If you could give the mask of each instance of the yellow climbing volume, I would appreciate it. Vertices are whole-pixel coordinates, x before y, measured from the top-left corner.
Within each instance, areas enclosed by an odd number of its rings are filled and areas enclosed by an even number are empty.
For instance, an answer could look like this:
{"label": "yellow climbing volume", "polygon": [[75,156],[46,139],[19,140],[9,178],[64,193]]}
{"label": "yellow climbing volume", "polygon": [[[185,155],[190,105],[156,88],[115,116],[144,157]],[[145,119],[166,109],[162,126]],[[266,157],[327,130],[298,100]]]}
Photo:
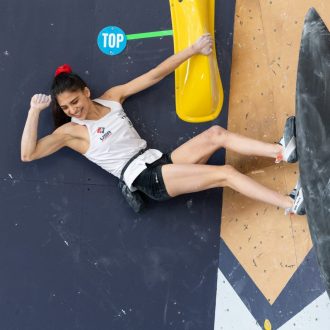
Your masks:
{"label": "yellow climbing volume", "polygon": [[[175,83],[176,111],[178,115],[182,120],[193,123],[210,121],[215,119],[220,113],[223,102],[223,90],[214,47],[212,53],[208,56],[198,55],[191,58],[179,67],[175,72]],[[194,42],[204,33],[209,32],[214,39],[214,32],[215,0],[170,0],[170,4],[172,20],[174,44],[174,48],[175,52],[179,52]]]}

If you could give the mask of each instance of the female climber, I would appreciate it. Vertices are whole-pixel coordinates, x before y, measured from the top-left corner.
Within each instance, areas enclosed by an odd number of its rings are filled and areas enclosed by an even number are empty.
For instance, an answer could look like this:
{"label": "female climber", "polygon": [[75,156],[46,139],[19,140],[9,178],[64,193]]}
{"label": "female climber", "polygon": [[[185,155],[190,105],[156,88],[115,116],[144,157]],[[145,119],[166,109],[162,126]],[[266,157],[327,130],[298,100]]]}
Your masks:
{"label": "female climber", "polygon": [[[139,191],[153,199],[161,201],[183,194],[219,187],[229,187],[251,198],[283,208],[287,213],[304,214],[303,196],[299,184],[289,196],[282,195],[262,185],[228,165],[220,166],[206,164],[211,155],[221,148],[226,148],[244,155],[270,157],[278,161],[282,160],[293,162],[297,160],[294,139],[294,117],[287,122],[285,133],[279,144],[271,144],[255,140],[230,132],[219,126],[213,126],[180,146],[168,154],[155,149],[148,149],[146,141],[140,138],[124,111],[122,105],[128,97],[155,84],[174,71],[178,66],[191,57],[198,54],[207,56],[212,52],[213,42],[210,34],[204,34],[194,43],[182,51],[169,57],[150,71],[124,84],[110,88],[97,98],[91,98],[90,89],[80,77],[72,72],[68,64],[57,68],[51,90],[51,95],[37,94],[32,97],[21,141],[21,160],[26,162],[46,157],[64,147],[68,147],[81,154],[115,176],[122,179],[129,191]],[[37,135],[39,116],[42,111],[50,106],[51,103],[56,127],[51,134],[39,139]]]}

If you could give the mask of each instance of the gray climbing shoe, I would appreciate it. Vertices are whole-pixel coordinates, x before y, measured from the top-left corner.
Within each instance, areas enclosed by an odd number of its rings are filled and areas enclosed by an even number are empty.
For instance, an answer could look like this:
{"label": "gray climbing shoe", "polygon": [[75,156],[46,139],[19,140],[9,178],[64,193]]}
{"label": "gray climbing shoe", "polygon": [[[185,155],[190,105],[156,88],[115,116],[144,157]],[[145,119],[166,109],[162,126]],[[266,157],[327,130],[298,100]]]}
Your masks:
{"label": "gray climbing shoe", "polygon": [[286,214],[292,214],[301,215],[305,215],[306,213],[304,200],[303,193],[300,181],[300,178],[297,183],[295,188],[293,189],[289,195],[293,200],[293,205],[291,208],[287,208],[285,211]]}
{"label": "gray climbing shoe", "polygon": [[296,131],[295,118],[296,117],[292,116],[286,120],[286,124],[285,124],[283,136],[279,142],[279,144],[283,146],[283,152],[277,156],[276,160],[276,164],[283,160],[289,163],[293,163],[297,162],[298,158],[296,144]]}

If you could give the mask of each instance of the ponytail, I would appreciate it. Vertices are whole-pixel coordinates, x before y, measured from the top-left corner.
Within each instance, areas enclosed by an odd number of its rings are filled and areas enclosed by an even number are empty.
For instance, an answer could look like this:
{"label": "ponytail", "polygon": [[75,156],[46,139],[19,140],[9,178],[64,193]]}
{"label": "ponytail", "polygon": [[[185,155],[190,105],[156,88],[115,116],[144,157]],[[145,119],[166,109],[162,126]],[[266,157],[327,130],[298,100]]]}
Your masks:
{"label": "ponytail", "polygon": [[52,105],[51,105],[54,123],[55,129],[61,126],[66,123],[71,121],[70,117],[66,115],[60,106],[57,101],[57,95],[67,91],[73,92],[79,90],[83,91],[85,87],[87,87],[86,83],[77,75],[73,73],[69,65],[65,64],[56,69],[55,76],[51,88],[52,101]]}

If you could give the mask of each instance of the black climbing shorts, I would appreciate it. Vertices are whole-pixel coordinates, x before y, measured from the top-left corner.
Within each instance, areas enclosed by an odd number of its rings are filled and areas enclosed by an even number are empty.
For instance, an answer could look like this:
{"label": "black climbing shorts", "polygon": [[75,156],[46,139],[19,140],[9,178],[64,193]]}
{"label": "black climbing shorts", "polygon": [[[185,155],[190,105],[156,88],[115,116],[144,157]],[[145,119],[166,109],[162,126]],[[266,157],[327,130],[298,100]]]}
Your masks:
{"label": "black climbing shorts", "polygon": [[162,201],[167,200],[171,198],[167,192],[164,182],[161,169],[163,165],[169,164],[173,163],[171,159],[170,153],[165,153],[167,154],[163,154],[161,158],[150,164],[146,164],[147,168],[142,171],[139,175],[134,181],[132,185],[140,191],[147,195],[150,198],[158,201]]}

